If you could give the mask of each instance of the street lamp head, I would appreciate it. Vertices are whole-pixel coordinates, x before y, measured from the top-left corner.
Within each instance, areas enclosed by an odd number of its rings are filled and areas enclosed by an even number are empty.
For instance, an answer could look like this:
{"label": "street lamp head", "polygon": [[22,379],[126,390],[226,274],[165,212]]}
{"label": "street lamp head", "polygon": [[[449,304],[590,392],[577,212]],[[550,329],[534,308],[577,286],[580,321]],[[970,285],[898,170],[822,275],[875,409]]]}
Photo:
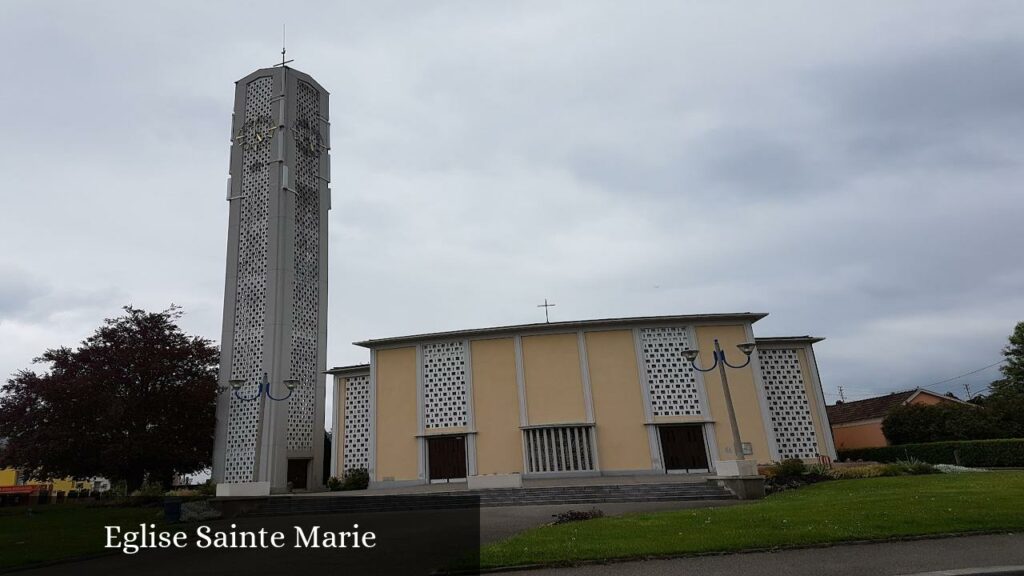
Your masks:
{"label": "street lamp head", "polygon": [[286,384],[287,389],[292,390],[299,384],[299,380],[297,379],[288,379],[284,380],[284,382],[285,386]]}
{"label": "street lamp head", "polygon": [[747,356],[749,357],[755,349],[756,345],[754,342],[746,342],[737,345],[738,349]]}
{"label": "street lamp head", "polygon": [[240,390],[243,385],[245,384],[245,380],[241,379],[229,379],[229,384],[233,390]]}
{"label": "street lamp head", "polygon": [[699,351],[695,349],[693,350],[683,350],[681,353],[686,361],[692,362],[696,360],[698,356]]}

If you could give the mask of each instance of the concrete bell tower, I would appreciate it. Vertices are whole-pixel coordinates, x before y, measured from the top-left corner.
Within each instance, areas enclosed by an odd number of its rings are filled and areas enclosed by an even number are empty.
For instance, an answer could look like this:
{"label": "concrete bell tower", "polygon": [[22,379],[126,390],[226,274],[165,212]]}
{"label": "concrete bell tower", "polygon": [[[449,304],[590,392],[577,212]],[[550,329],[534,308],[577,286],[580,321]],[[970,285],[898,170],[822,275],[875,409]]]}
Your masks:
{"label": "concrete bell tower", "polygon": [[213,472],[219,495],[256,495],[295,489],[322,488],[327,294],[328,214],[330,207],[329,109],[327,91],[306,74],[283,65],[255,71],[236,83],[227,199],[230,209],[220,371]]}

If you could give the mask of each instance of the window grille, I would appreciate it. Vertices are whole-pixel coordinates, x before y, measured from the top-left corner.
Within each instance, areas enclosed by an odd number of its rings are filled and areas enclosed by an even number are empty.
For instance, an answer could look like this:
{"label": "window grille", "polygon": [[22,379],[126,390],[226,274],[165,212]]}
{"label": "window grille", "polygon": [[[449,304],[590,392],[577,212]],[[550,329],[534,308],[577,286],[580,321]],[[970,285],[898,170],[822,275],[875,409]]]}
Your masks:
{"label": "window grille", "polygon": [[526,452],[527,469],[530,473],[587,471],[594,470],[594,452],[590,425],[536,428],[524,430],[524,444]]}

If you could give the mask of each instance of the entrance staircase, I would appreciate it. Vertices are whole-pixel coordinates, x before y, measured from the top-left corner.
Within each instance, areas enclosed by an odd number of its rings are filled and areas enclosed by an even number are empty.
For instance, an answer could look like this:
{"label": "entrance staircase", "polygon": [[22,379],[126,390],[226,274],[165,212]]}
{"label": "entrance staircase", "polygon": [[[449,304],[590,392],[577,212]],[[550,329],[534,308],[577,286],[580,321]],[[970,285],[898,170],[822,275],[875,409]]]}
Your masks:
{"label": "entrance staircase", "polygon": [[250,511],[248,515],[287,515],[382,511],[396,511],[482,507],[611,503],[626,502],[663,502],[737,499],[735,495],[724,488],[708,483],[676,483],[587,485],[451,491],[422,494],[406,494],[374,495],[371,491],[359,494],[333,495],[276,496],[267,498],[263,504]]}

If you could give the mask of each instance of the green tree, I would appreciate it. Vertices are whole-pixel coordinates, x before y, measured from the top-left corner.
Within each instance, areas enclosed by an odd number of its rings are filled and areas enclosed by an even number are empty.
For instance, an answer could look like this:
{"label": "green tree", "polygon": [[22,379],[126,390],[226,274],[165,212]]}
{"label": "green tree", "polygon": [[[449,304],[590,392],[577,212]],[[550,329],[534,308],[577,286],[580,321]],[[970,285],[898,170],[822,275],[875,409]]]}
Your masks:
{"label": "green tree", "polygon": [[1000,369],[1003,374],[1003,378],[991,384],[991,397],[1024,396],[1024,322],[1018,322],[1008,339],[1008,343],[1002,352],[1006,360]]}
{"label": "green tree", "polygon": [[39,478],[104,476],[115,482],[124,481],[131,492],[147,479],[168,485],[174,473],[190,473],[209,467],[212,457],[219,351],[209,340],[186,335],[176,324],[182,313],[177,306],[154,314],[128,306],[122,316],[107,320],[75,350],[65,347],[48,350],[34,362],[48,363],[48,370],[40,374],[29,370],[18,371],[3,387],[0,397],[0,431],[8,442],[0,455],[0,466],[13,466]]}

